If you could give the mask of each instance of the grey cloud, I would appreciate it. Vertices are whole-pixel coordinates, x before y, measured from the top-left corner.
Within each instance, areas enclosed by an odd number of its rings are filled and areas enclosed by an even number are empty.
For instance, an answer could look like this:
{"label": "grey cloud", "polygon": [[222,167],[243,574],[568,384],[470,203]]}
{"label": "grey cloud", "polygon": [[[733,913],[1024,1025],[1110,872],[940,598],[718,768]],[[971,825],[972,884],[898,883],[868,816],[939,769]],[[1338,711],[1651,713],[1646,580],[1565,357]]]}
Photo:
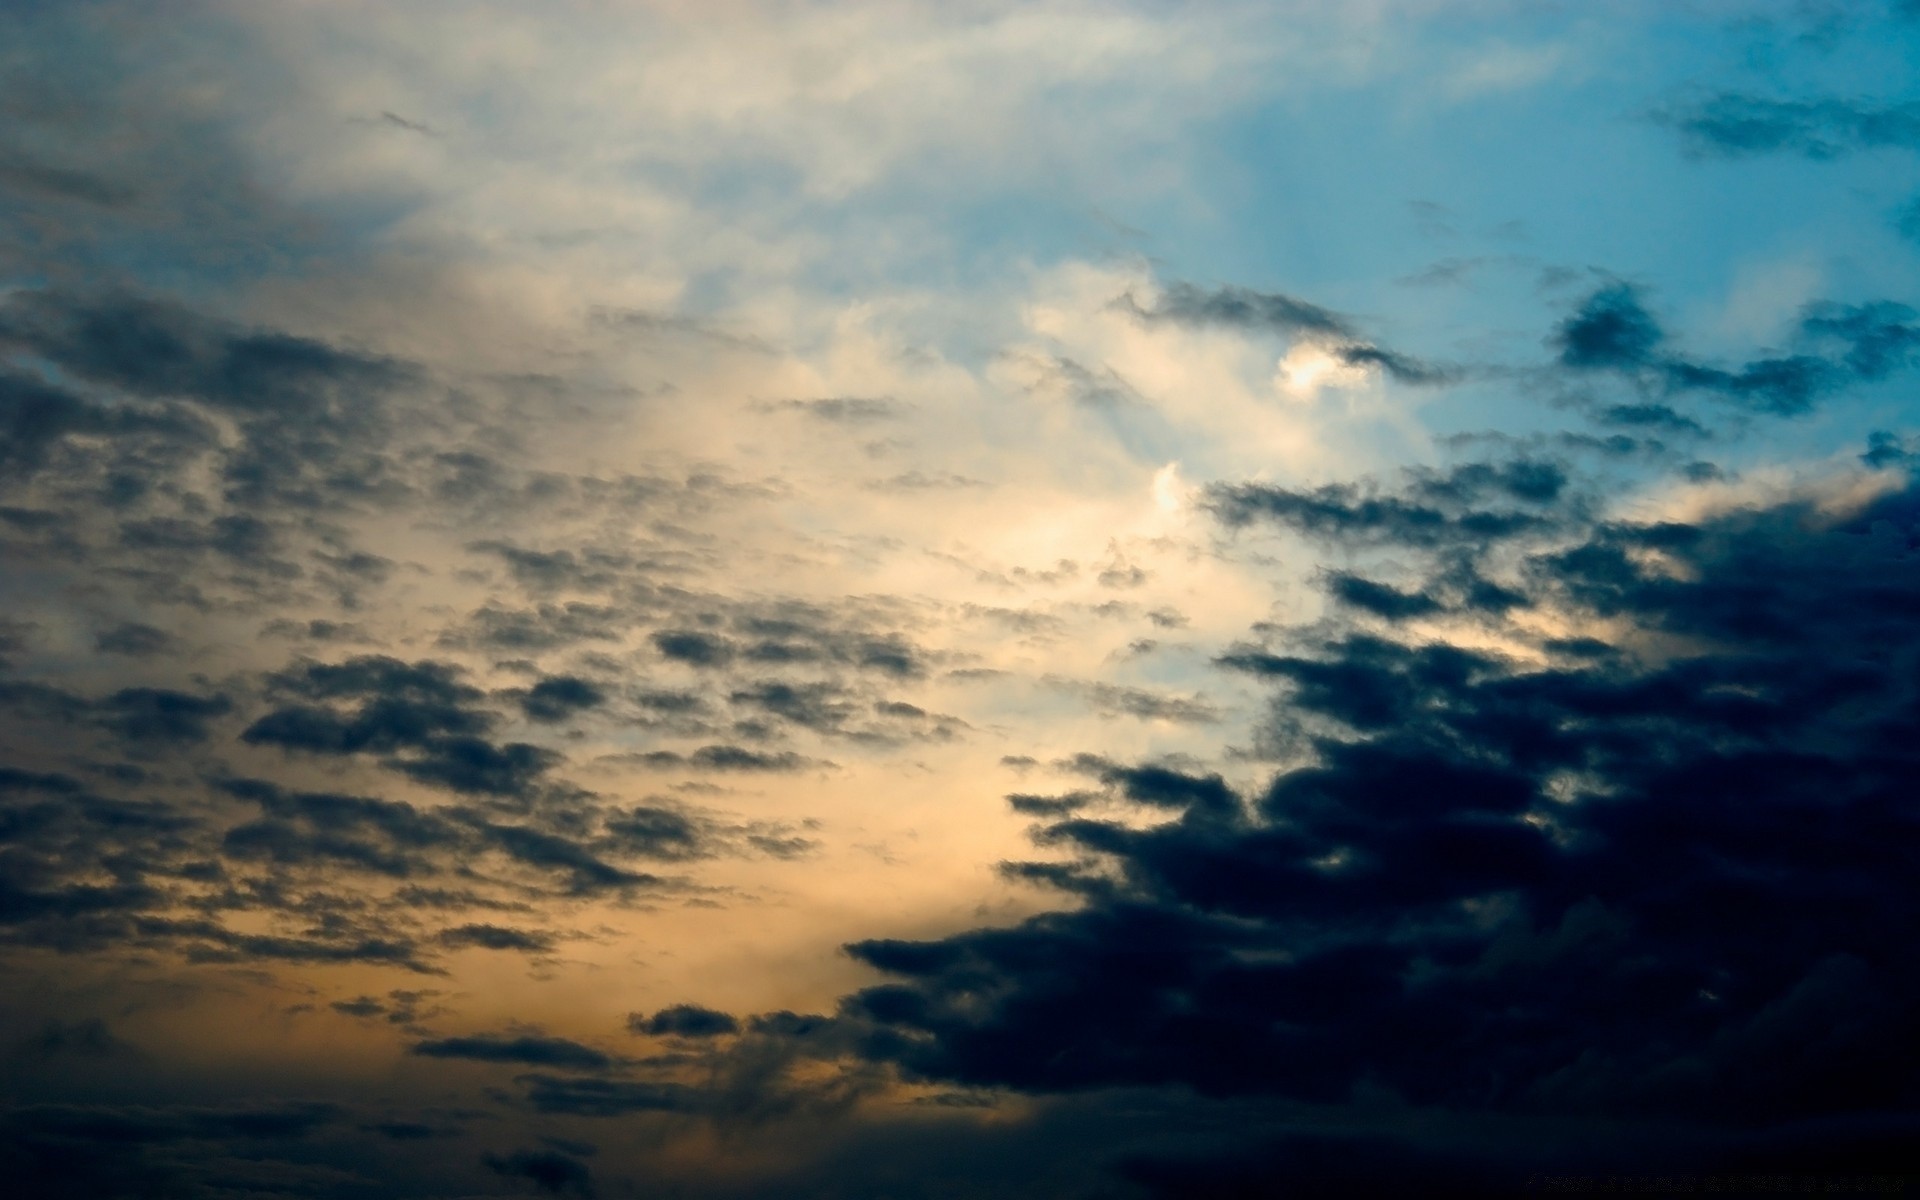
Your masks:
{"label": "grey cloud", "polygon": [[1920,145],[1920,104],[1878,104],[1870,101],[1825,97],[1806,100],[1781,99],[1729,92],[1671,105],[1654,112],[1653,119],[1678,131],[1693,154],[1734,157],[1773,153],[1793,153],[1826,160],[1859,150]]}
{"label": "grey cloud", "polygon": [[791,751],[761,752],[734,745],[716,744],[701,747],[686,755],[669,751],[650,752],[643,760],[658,768],[686,767],[697,770],[719,772],[794,772],[833,765],[827,762],[810,758]]}
{"label": "grey cloud", "polygon": [[610,1056],[572,1040],[529,1034],[516,1035],[479,1035],[425,1040],[414,1044],[409,1052],[426,1057],[463,1059],[475,1061],[594,1070],[609,1068],[615,1062]]}
{"label": "grey cloud", "polygon": [[553,936],[545,933],[504,927],[481,923],[470,923],[442,930],[438,936],[440,943],[457,948],[476,947],[494,950],[509,950],[533,953],[546,953],[556,945]]}
{"label": "grey cloud", "polygon": [[520,698],[521,709],[531,719],[546,722],[563,721],[581,712],[602,706],[609,699],[603,689],[587,680],[572,676],[555,676],[540,680]]}
{"label": "grey cloud", "polygon": [[696,1038],[708,1038],[737,1033],[740,1028],[739,1022],[729,1014],[695,1005],[681,1004],[660,1010],[649,1016],[631,1014],[627,1025],[631,1032],[659,1037],[664,1036]]}
{"label": "grey cloud", "polygon": [[1291,489],[1270,484],[1210,484],[1206,493],[1208,506],[1227,526],[1244,526],[1265,520],[1285,525],[1319,539],[1382,542],[1434,547],[1457,543],[1479,543],[1541,532],[1555,524],[1551,514],[1523,509],[1480,509],[1365,491],[1353,485],[1332,484],[1310,489]]}
{"label": "grey cloud", "polygon": [[1049,676],[1042,682],[1081,695],[1094,710],[1104,716],[1123,716],[1149,720],[1164,720],[1186,724],[1212,724],[1220,719],[1220,710],[1200,697],[1162,693],[1150,689],[1092,681],[1078,681]]}
{"label": "grey cloud", "polygon": [[836,396],[805,399],[788,399],[764,402],[756,406],[765,411],[790,411],[799,412],[820,420],[837,423],[867,423],[899,417],[907,408],[891,397]]}
{"label": "grey cloud", "polygon": [[95,647],[99,652],[141,658],[159,655],[170,647],[173,639],[164,630],[138,622],[128,622],[100,632],[95,637]]}
{"label": "grey cloud", "polygon": [[[1666,349],[1669,336],[1643,304],[1640,290],[1625,284],[1611,284],[1588,295],[1577,312],[1560,323],[1552,339],[1561,365],[1576,372],[1611,371],[1667,395],[1703,392],[1741,408],[1770,415],[1789,416],[1807,412],[1820,401],[1856,381],[1881,379],[1906,366],[1920,347],[1920,332],[1908,307],[1884,302],[1858,306],[1815,304],[1803,311],[1798,333],[1809,349],[1838,348],[1839,356],[1804,353],[1757,358],[1731,369],[1694,361]],[[1612,420],[1684,428],[1694,423],[1656,404],[1607,409]]]}
{"label": "grey cloud", "polygon": [[572,1194],[585,1198],[594,1196],[590,1169],[576,1158],[556,1151],[520,1149],[504,1156],[488,1154],[482,1160],[489,1169],[502,1176],[527,1180],[542,1190],[556,1195]]}
{"label": "grey cloud", "polygon": [[1360,334],[1350,317],[1290,295],[1229,286],[1208,291],[1183,282],[1167,286],[1157,307],[1145,309],[1128,293],[1118,304],[1145,321],[1260,330],[1329,344],[1331,354],[1346,365],[1378,368],[1396,382],[1409,386],[1443,386],[1462,381],[1469,374],[1460,367],[1436,364],[1371,343]]}
{"label": "grey cloud", "polygon": [[1287,334],[1309,334],[1349,341],[1359,340],[1349,318],[1313,303],[1282,293],[1266,293],[1232,285],[1208,291],[1187,283],[1174,283],[1165,289],[1159,303],[1153,309],[1142,308],[1130,294],[1121,298],[1121,306],[1145,319],[1196,325],[1221,325],[1240,328],[1259,328]]}

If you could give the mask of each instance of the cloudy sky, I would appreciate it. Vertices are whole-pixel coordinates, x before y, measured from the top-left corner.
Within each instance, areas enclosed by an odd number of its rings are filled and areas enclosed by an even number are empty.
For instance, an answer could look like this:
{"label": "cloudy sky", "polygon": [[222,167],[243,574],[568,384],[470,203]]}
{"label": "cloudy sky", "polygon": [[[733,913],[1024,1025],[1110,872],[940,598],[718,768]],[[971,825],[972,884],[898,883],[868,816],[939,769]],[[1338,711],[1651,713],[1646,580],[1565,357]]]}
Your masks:
{"label": "cloudy sky", "polygon": [[476,3],[12,1],[0,18],[0,1171],[23,1196],[1098,1198],[1513,1193],[1579,1179],[1888,1183],[1920,1133],[1920,401],[1920,7],[1911,0],[1543,0]]}

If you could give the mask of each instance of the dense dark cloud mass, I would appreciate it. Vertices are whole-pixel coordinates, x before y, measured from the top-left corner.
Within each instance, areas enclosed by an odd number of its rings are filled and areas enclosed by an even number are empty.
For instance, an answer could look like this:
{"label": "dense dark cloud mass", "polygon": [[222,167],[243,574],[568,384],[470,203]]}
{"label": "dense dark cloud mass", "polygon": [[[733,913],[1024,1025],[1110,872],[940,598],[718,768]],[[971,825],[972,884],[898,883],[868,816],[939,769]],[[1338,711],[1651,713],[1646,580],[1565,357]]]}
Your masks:
{"label": "dense dark cloud mass", "polygon": [[[1121,798],[1178,814],[1162,824],[1054,813],[1055,806],[1015,796],[1016,808],[1047,818],[1037,838],[1067,857],[1007,869],[1078,893],[1082,908],[929,942],[857,942],[852,954],[901,980],[849,996],[841,1017],[878,1031],[866,1047],[913,1077],[1042,1092],[1180,1084],[1214,1095],[1269,1095],[1326,1104],[1378,1093],[1418,1107],[1680,1122],[1715,1156],[1763,1129],[1789,1127],[1891,1166],[1911,1127],[1889,1119],[1920,1100],[1919,981],[1906,950],[1920,928],[1911,888],[1920,824],[1913,803],[1916,615],[1920,615],[1920,497],[1897,489],[1840,518],[1801,503],[1743,509],[1689,523],[1600,524],[1575,541],[1530,553],[1513,583],[1530,606],[1610,628],[1610,641],[1542,643],[1543,661],[1359,632],[1294,650],[1237,649],[1222,664],[1283,685],[1273,723],[1305,759],[1253,796],[1234,795],[1219,778],[1159,768],[1098,770]],[[1369,610],[1392,622],[1427,610],[1376,603]]]}

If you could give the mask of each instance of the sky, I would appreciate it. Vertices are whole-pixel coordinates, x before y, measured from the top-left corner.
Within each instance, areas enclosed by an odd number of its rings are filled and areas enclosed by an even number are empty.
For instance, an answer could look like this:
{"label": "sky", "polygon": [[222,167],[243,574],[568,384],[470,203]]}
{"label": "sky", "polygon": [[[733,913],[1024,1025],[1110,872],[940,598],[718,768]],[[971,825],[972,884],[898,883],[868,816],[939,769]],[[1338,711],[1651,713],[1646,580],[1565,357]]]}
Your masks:
{"label": "sky", "polygon": [[1910,0],[989,2],[10,0],[0,13],[0,1163],[9,1194],[117,1197],[1181,1198],[1920,1187],[1920,787],[1920,6]]}

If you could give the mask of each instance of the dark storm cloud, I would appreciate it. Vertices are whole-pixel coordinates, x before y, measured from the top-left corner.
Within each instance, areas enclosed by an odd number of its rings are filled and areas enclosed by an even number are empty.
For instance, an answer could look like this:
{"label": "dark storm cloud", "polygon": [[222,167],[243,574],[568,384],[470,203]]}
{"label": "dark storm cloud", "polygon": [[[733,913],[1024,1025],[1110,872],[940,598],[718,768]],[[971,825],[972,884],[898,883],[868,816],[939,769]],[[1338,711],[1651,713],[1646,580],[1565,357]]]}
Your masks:
{"label": "dark storm cloud", "polygon": [[[1606,371],[1619,374],[1663,395],[1704,393],[1743,409],[1787,417],[1809,411],[1821,400],[1855,382],[1878,380],[1908,365],[1920,343],[1920,327],[1913,324],[1914,312],[1904,306],[1885,302],[1856,306],[1817,303],[1803,311],[1796,334],[1810,352],[1755,359],[1731,369],[1693,361],[1667,350],[1669,336],[1645,306],[1641,292],[1628,284],[1612,284],[1590,294],[1573,315],[1561,322],[1551,340],[1561,366],[1577,373]],[[1680,429],[1694,423],[1662,405],[1652,403],[1606,410],[1617,423],[1661,425]]]}
{"label": "dark storm cloud", "polygon": [[1347,366],[1377,367],[1395,381],[1408,386],[1439,386],[1462,381],[1467,373],[1459,367],[1430,363],[1412,356],[1366,344],[1336,346],[1332,351],[1334,357]]}
{"label": "dark storm cloud", "polygon": [[739,653],[751,661],[766,663],[813,662],[843,666],[901,679],[919,677],[926,672],[925,652],[903,634],[880,626],[885,615],[854,611],[839,613],[795,601],[744,607],[728,623],[738,640]]}
{"label": "dark storm cloud", "polygon": [[143,623],[129,622],[101,632],[95,637],[95,649],[101,652],[132,657],[151,657],[162,653],[170,647],[172,639],[165,631]]}
{"label": "dark storm cloud", "polygon": [[[242,780],[225,784],[231,793],[259,803],[265,815],[259,820],[234,826],[225,836],[224,851],[235,858],[268,859],[284,867],[346,867],[404,880],[463,874],[466,862],[479,855],[498,854],[522,868],[565,881],[569,890],[581,894],[666,885],[666,880],[622,867],[608,857],[662,857],[625,828],[629,819],[610,813],[599,833],[576,818],[560,829],[501,822],[488,813],[456,805],[427,809],[396,801],[320,793],[291,793],[262,781]],[[454,940],[506,949],[511,938],[485,932],[492,927],[468,926]],[[707,842],[703,828],[689,824],[683,858],[718,852],[722,844]],[[473,899],[457,898],[456,907],[476,906]],[[406,892],[395,898],[410,905]],[[527,950],[545,949],[528,941]]]}
{"label": "dark storm cloud", "polygon": [[10,1188],[23,1195],[186,1195],[203,1192],[210,1177],[243,1186],[267,1180],[247,1177],[254,1170],[287,1181],[299,1179],[301,1167],[280,1155],[292,1153],[339,1124],[344,1111],[328,1103],[294,1103],[253,1107],[207,1108],[89,1104],[39,1104],[17,1107],[0,1114],[0,1163],[4,1163]]}
{"label": "dark storm cloud", "polygon": [[88,724],[136,746],[156,747],[168,743],[191,744],[207,740],[212,722],[232,710],[232,701],[224,695],[198,695],[166,688],[130,687],[93,699],[42,684],[30,683],[0,683],[0,708],[10,709],[22,718],[39,721]]}
{"label": "dark storm cloud", "polygon": [[496,714],[480,706],[481,691],[458,681],[458,667],[430,660],[412,663],[373,654],[338,664],[310,663],[278,673],[268,681],[272,692],[305,700],[352,703],[351,709],[332,703],[295,703],[278,708],[255,721],[241,735],[248,743],[322,755],[384,754],[384,764],[413,778],[467,794],[526,797],[560,758],[555,752],[526,743],[495,744],[483,737],[498,721]]}
{"label": "dark storm cloud", "polygon": [[182,920],[148,917],[134,923],[134,932],[155,944],[178,948],[189,962],[234,964],[279,963],[327,965],[356,963],[399,968],[421,974],[444,974],[440,969],[425,960],[413,940],[354,929],[321,930],[321,936],[238,933],[210,920]]}
{"label": "dark storm cloud", "polygon": [[[1689,652],[1646,658],[1592,639],[1554,644],[1555,666],[1533,666],[1473,649],[1346,634],[1298,653],[1237,650],[1222,662],[1282,686],[1274,719],[1294,725],[1310,756],[1247,795],[1216,777],[1087,757],[1067,765],[1171,817],[1154,826],[1087,815],[1076,797],[1014,799],[1064,860],[1009,866],[1012,875],[1076,892],[1082,907],[927,941],[872,940],[848,947],[855,958],[897,979],[848,996],[835,1022],[859,1054],[895,1064],[910,1078],[1041,1092],[1177,1085],[1216,1095],[1268,1095],[1340,1105],[1366,1089],[1459,1112],[1667,1121],[1709,1156],[1758,1129],[1791,1123],[1810,1147],[1874,1143],[1873,1113],[1895,1111],[1914,1094],[1920,976],[1907,950],[1920,925],[1912,888],[1920,826],[1906,795],[1920,762],[1907,731],[1920,716],[1912,673],[1920,663],[1920,495],[1902,490],[1838,520],[1800,502],[1737,512],[1692,524],[1596,524],[1573,544],[1532,554],[1520,575],[1527,602],[1688,641]],[[1134,1174],[1170,1195],[1186,1192],[1145,1166]],[[1233,1168],[1249,1179],[1285,1166]]]}
{"label": "dark storm cloud", "polygon": [[[0,495],[24,516],[4,531],[7,556],[67,575],[83,569],[93,585],[146,613],[166,604],[203,612],[237,605],[262,610],[325,596],[349,608],[390,577],[394,564],[354,546],[334,517],[411,503],[416,497],[405,430],[395,431],[392,418],[426,378],[418,368],[276,329],[240,325],[175,302],[129,291],[24,288],[9,294],[0,311],[0,464]],[[130,642],[106,638],[102,650],[137,654]]]}
{"label": "dark storm cloud", "polygon": [[1869,449],[1860,457],[1869,467],[1880,468],[1899,466],[1911,466],[1920,462],[1920,436],[1904,437],[1882,430],[1869,434]]}
{"label": "dark storm cloud", "polygon": [[672,660],[700,667],[723,666],[734,657],[735,647],[725,639],[696,630],[665,630],[652,635],[653,644],[662,655]]}
{"label": "dark storm cloud", "polygon": [[1121,298],[1121,306],[1145,319],[1193,325],[1216,325],[1247,329],[1264,329],[1285,334],[1308,334],[1348,341],[1358,341],[1358,335],[1349,318],[1312,303],[1283,293],[1268,293],[1231,285],[1210,291],[1185,283],[1174,283],[1166,288],[1158,305],[1151,309],[1142,308],[1131,295]]}
{"label": "dark storm cloud", "polygon": [[[70,433],[105,434],[114,442],[106,462],[89,461],[68,488],[103,469],[109,494],[130,501],[163,486],[165,468],[185,455],[211,454],[221,487],[220,501],[250,508],[229,518],[250,519],[257,510],[336,508],[405,492],[385,447],[392,399],[421,377],[411,366],[277,330],[243,328],[172,302],[128,293],[81,294],[44,290],[18,292],[0,307],[0,348],[18,363],[47,363],[95,394],[84,400],[42,387],[6,387],[10,454],[38,463]],[[133,545],[193,542],[239,557],[253,548],[192,531],[192,524],[170,516],[149,521]],[[238,442],[224,445],[211,436],[206,417],[215,415],[238,426]]]}
{"label": "dark storm cloud", "polygon": [[674,861],[706,856],[714,851],[712,829],[696,818],[676,809],[652,805],[640,805],[609,817],[605,824],[605,837],[625,853],[637,857]]}
{"label": "dark storm cloud", "polygon": [[35,627],[34,623],[9,617],[0,617],[0,671],[10,667],[12,659],[27,649]]}
{"label": "dark storm cloud", "polygon": [[206,1109],[46,1105],[17,1108],[5,1114],[11,1128],[39,1136],[107,1146],[129,1146],[191,1140],[272,1140],[301,1138],[340,1119],[341,1109],[326,1103],[303,1103],[264,1108],[234,1108]]}
{"label": "dark storm cloud", "polygon": [[1098,799],[1098,794],[1091,792],[1076,792],[1062,795],[1050,796],[1021,793],[1008,794],[1005,798],[1013,811],[1025,815],[1047,817],[1058,817],[1077,811]]}
{"label": "dark storm cloud", "polygon": [[1854,306],[1825,303],[1812,306],[1803,314],[1802,327],[1810,336],[1844,347],[1844,365],[1861,379],[1877,380],[1908,366],[1920,351],[1920,325],[1915,324],[1916,311],[1904,305],[1884,301]]}
{"label": "dark storm cloud", "polygon": [[736,707],[766,713],[787,722],[819,732],[838,733],[859,709],[848,700],[846,690],[831,684],[817,683],[796,685],[783,682],[766,682],[729,694],[729,702]]}
{"label": "dark storm cloud", "polygon": [[831,767],[831,763],[810,758],[791,751],[764,752],[727,744],[714,744],[701,747],[686,755],[670,751],[651,752],[641,757],[642,761],[659,768],[683,767],[701,771],[722,772],[796,772],[819,767]]}
{"label": "dark storm cloud", "polygon": [[586,1164],[573,1157],[551,1150],[535,1150],[521,1149],[504,1156],[488,1154],[482,1160],[490,1170],[502,1176],[527,1180],[542,1190],[556,1195],[569,1194],[590,1198],[594,1195],[590,1171]]}
{"label": "dark storm cloud", "polygon": [[1533,601],[1523,590],[1491,580],[1482,573],[1470,553],[1447,553],[1418,587],[1403,588],[1348,569],[1323,571],[1320,583],[1332,600],[1350,612],[1362,613],[1391,623],[1450,614],[1477,614],[1497,616],[1529,606]]}
{"label": "dark storm cloud", "polygon": [[617,608],[575,601],[560,603],[542,603],[529,608],[510,608],[494,601],[470,614],[464,629],[450,629],[440,636],[441,645],[452,647],[475,645],[497,650],[524,652],[550,650],[592,641],[619,641],[632,619]]}
{"label": "dark storm cloud", "polygon": [[420,810],[407,803],[350,795],[288,792],[262,781],[234,780],[223,785],[230,793],[259,804],[263,817],[231,827],[223,837],[223,850],[237,859],[266,859],[287,867],[333,863],[396,877],[436,874],[441,868],[441,853],[471,844],[465,827],[437,813]]}
{"label": "dark storm cloud", "polygon": [[1657,110],[1653,119],[1679,131],[1690,153],[1705,156],[1739,157],[1773,153],[1794,153],[1817,159],[1830,159],[1859,150],[1920,145],[1920,104],[1891,104],[1827,97],[1805,100],[1790,100],[1735,93],[1723,93]]}
{"label": "dark storm cloud", "polygon": [[629,1017],[628,1028],[633,1033],[659,1037],[663,1036],[697,1038],[708,1038],[737,1033],[740,1028],[738,1021],[729,1014],[691,1004],[682,1004],[660,1010],[648,1017],[637,1013]]}
{"label": "dark storm cloud", "polygon": [[78,434],[127,439],[157,439],[201,444],[211,439],[211,428],[187,413],[152,404],[108,405],[94,402],[16,370],[0,368],[0,462],[18,483],[51,463],[67,438]]}
{"label": "dark storm cloud", "polygon": [[438,936],[441,943],[455,948],[476,947],[494,950],[512,950],[533,953],[545,953],[553,948],[556,940],[549,934],[478,923],[470,923],[441,931]]}
{"label": "dark storm cloud", "polygon": [[1474,545],[1549,531],[1558,521],[1558,514],[1537,504],[1538,498],[1508,491],[1507,500],[1535,504],[1532,508],[1478,508],[1469,502],[1476,497],[1470,490],[1429,488],[1398,494],[1346,484],[1330,484],[1304,490],[1261,483],[1208,485],[1205,504],[1230,528],[1265,522],[1281,524],[1318,539],[1345,544],[1387,543],[1435,548],[1456,544]]}
{"label": "dark storm cloud", "polygon": [[530,1035],[482,1035],[425,1040],[414,1044],[410,1053],[426,1057],[463,1059],[476,1061],[593,1070],[611,1067],[615,1060],[598,1051],[569,1039]]}
{"label": "dark storm cloud", "polygon": [[32,195],[42,199],[58,201],[73,200],[107,209],[123,208],[138,199],[138,192],[132,187],[112,179],[37,159],[15,146],[0,146],[0,191]]}
{"label": "dark storm cloud", "polygon": [[1129,294],[1118,301],[1120,307],[1146,321],[1257,330],[1328,343],[1333,356],[1347,366],[1377,368],[1397,382],[1409,386],[1442,386],[1463,380],[1468,374],[1461,368],[1433,363],[1365,341],[1349,317],[1290,295],[1228,286],[1209,291],[1190,284],[1176,283],[1166,288],[1157,307],[1145,309]]}
{"label": "dark storm cloud", "polygon": [[590,1076],[556,1076],[535,1072],[518,1078],[525,1085],[527,1102],[539,1113],[604,1118],[613,1118],[641,1112],[694,1112],[704,1106],[705,1099],[698,1089],[676,1083],[612,1079]]}
{"label": "dark storm cloud", "polygon": [[1327,574],[1327,591],[1341,604],[1391,620],[1399,620],[1432,615],[1445,610],[1442,603],[1424,591],[1403,591],[1350,572],[1336,571]]}
{"label": "dark storm cloud", "polygon": [[1475,462],[1456,465],[1444,471],[1416,470],[1409,472],[1410,492],[1426,498],[1463,504],[1474,503],[1488,496],[1537,504],[1548,504],[1561,498],[1570,481],[1564,464],[1544,459],[1518,458],[1500,463]]}
{"label": "dark storm cloud", "polygon": [[608,699],[603,689],[587,680],[572,676],[555,676],[540,680],[520,698],[521,708],[530,719],[545,722],[556,722],[566,720],[579,713],[603,705]]}
{"label": "dark storm cloud", "polygon": [[344,351],[313,340],[269,330],[247,330],[215,322],[179,305],[132,295],[110,295],[86,298],[53,292],[31,292],[12,298],[0,320],[0,342],[26,348],[76,375],[137,395],[195,399],[242,414],[272,413],[301,421],[340,416],[359,408],[363,395],[393,386],[406,378],[407,370],[392,361]]}
{"label": "dark storm cloud", "polygon": [[531,591],[548,592],[560,589],[601,590],[620,582],[636,565],[632,556],[593,549],[537,551],[497,541],[481,541],[468,544],[468,551],[493,555],[503,562],[516,582]]}
{"label": "dark storm cloud", "polygon": [[15,1058],[137,1059],[140,1054],[134,1047],[114,1034],[104,1020],[93,1017],[71,1021],[51,1020],[37,1033],[19,1043],[14,1049]]}

